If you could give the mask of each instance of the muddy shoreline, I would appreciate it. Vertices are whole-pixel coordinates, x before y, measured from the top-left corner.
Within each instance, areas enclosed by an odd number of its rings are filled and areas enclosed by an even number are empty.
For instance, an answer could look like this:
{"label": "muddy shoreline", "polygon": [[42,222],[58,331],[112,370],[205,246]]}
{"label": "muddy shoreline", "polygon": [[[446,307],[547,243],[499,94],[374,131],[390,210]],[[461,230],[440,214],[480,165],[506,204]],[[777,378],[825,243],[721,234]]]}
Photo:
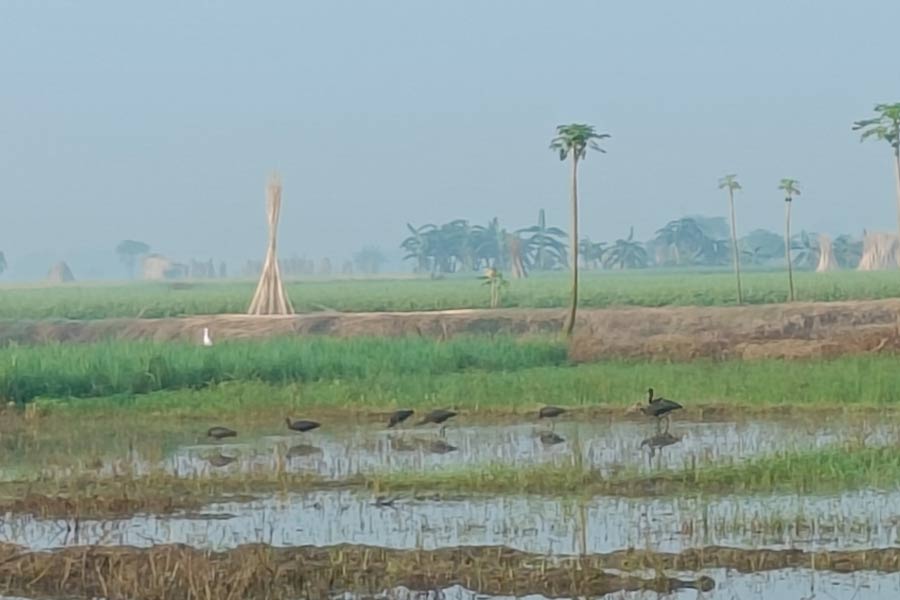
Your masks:
{"label": "muddy shoreline", "polygon": [[[837,572],[874,571],[891,574],[900,571],[900,548],[814,553],[797,550],[750,550],[722,547],[697,548],[676,554],[650,551],[622,550],[607,554],[576,557],[548,557],[501,547],[458,547],[427,551],[406,551],[356,545],[279,547],[253,543],[225,552],[202,551],[183,545],[162,545],[146,548],[87,546],[35,553],[9,543],[0,545],[0,576],[5,582],[5,592],[43,599],[63,595],[120,598],[169,598],[326,597],[338,592],[373,593],[403,585],[414,590],[430,590],[460,585],[483,594],[500,595],[542,594],[549,597],[608,594],[619,591],[651,590],[663,594],[686,588],[712,589],[716,582],[700,574],[706,569],[732,569],[746,573],[791,568],[804,568]],[[667,570],[688,571],[699,574],[693,578],[672,578],[663,574]]]}
{"label": "muddy shoreline", "polygon": [[[580,312],[579,327],[570,349],[574,361],[586,361],[614,358],[648,358],[665,360],[786,358],[829,358],[843,355],[898,351],[900,347],[900,300],[891,300],[722,307],[693,307],[585,309]],[[218,315],[155,319],[108,319],[85,321],[0,321],[0,344],[85,343],[107,340],[199,341],[203,327],[209,327],[217,340],[242,339],[262,339],[278,336],[421,336],[439,340],[458,335],[507,335],[520,336],[558,334],[565,312],[558,309],[475,309],[426,312],[364,313],[321,312],[281,317],[259,317],[243,315]]]}

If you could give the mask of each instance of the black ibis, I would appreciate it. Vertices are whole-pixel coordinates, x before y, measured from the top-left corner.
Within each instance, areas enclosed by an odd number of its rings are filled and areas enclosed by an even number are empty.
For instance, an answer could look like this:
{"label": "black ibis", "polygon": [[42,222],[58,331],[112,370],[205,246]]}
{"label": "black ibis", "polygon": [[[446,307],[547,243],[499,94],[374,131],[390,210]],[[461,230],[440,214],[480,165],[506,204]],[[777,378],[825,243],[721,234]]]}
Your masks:
{"label": "black ibis", "polygon": [[663,417],[666,417],[666,432],[668,431],[670,415],[672,411],[683,408],[682,405],[674,401],[661,397],[654,397],[654,392],[653,388],[648,388],[648,403],[640,409],[645,415],[657,418],[657,431],[660,432],[661,430],[660,424]]}
{"label": "black ibis", "polygon": [[237,432],[229,428],[220,426],[216,426],[209,429],[206,436],[219,440],[225,438],[237,436]]}
{"label": "black ibis", "polygon": [[309,420],[301,420],[293,421],[289,418],[287,416],[285,420],[289,429],[299,432],[308,432],[318,428],[322,425],[317,422]]}
{"label": "black ibis", "polygon": [[410,409],[399,409],[391,414],[389,419],[388,428],[392,428],[402,423],[408,419],[414,414],[414,410]]}
{"label": "black ibis", "polygon": [[440,409],[436,409],[427,413],[423,419],[417,424],[422,425],[432,423],[442,425],[440,429],[440,434],[443,435],[445,428],[444,423],[451,418],[456,416],[458,414],[452,410]]}
{"label": "black ibis", "polygon": [[[552,406],[545,406],[540,409],[538,413],[538,418],[541,419],[547,418],[549,419],[553,419],[567,412],[566,410],[560,407]],[[551,430],[553,426],[551,423]]]}

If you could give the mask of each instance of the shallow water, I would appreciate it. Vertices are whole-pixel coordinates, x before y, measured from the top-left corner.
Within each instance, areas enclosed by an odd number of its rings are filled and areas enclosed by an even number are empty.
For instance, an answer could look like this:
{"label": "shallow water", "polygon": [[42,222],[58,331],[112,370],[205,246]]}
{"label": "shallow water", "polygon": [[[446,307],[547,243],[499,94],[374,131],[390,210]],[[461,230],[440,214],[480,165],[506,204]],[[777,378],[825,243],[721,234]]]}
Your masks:
{"label": "shallow water", "polygon": [[[717,589],[702,593],[689,589],[663,595],[653,592],[619,592],[604,596],[602,600],[695,600],[699,598],[710,600],[894,600],[900,596],[900,576],[865,572],[842,574],[804,570],[786,570],[747,574],[731,573],[721,570],[712,570],[703,573],[716,581]],[[412,592],[404,589],[395,589],[380,597],[392,600],[483,600],[513,600],[514,596],[490,596],[474,592],[458,586],[441,590],[440,594]],[[549,600],[539,594],[514,597],[523,600]],[[336,597],[342,600],[357,600],[360,596],[345,595]],[[687,580],[694,575],[685,574]]]}
{"label": "shallow water", "polygon": [[859,549],[900,545],[900,492],[847,492],[832,496],[803,497],[794,495],[676,499],[634,499],[603,497],[589,498],[584,506],[585,531],[583,537],[580,501],[528,496],[481,497],[462,500],[398,498],[391,507],[377,506],[372,497],[346,491],[288,495],[250,502],[214,504],[193,515],[141,516],[118,520],[80,521],[77,532],[65,521],[8,515],[0,525],[0,539],[38,549],[81,544],[129,545],[142,547],[175,542],[218,551],[253,541],[279,546],[361,544],[401,549],[431,549],[462,545],[501,545],[540,554],[604,553],[632,547],[674,552],[697,546],[722,545],[750,548]]}
{"label": "shallow water", "polygon": [[[641,442],[656,432],[652,423],[604,420],[586,422],[562,421],[554,428],[567,442],[545,447],[536,436],[537,426],[531,423],[450,427],[445,440],[459,449],[445,454],[432,453],[427,445],[438,438],[435,431],[426,427],[400,431],[386,431],[380,426],[325,427],[309,434],[294,434],[280,429],[244,431],[240,437],[218,442],[203,439],[196,431],[173,431],[162,441],[128,430],[127,426],[111,435],[72,439],[53,439],[20,433],[4,443],[20,449],[0,472],[0,478],[17,478],[27,471],[59,476],[73,475],[88,469],[102,474],[143,473],[162,468],[170,472],[186,476],[215,472],[270,471],[283,466],[287,471],[312,473],[331,478],[341,478],[362,472],[437,469],[452,465],[480,465],[491,463],[521,465],[572,461],[575,453],[580,452],[585,463],[607,474],[623,469],[638,470],[679,469],[695,465],[738,461],[786,450],[807,450],[851,441],[879,445],[900,441],[900,426],[894,423],[839,420],[820,422],[756,420],[733,422],[673,422],[671,431],[680,441],[655,452],[653,458]],[[207,459],[220,453],[236,460],[226,467],[214,467]],[[414,447],[406,451],[398,448],[403,445]]]}

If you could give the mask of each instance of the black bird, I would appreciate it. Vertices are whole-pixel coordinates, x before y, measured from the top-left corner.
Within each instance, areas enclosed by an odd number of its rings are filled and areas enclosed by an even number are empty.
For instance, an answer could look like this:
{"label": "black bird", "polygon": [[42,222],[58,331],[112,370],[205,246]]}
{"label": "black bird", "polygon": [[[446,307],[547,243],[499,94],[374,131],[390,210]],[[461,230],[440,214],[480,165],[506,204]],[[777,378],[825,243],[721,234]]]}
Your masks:
{"label": "black bird", "polygon": [[551,431],[544,431],[539,434],[539,438],[542,444],[547,446],[559,444],[565,442],[565,439]]}
{"label": "black bird", "polygon": [[[539,410],[538,415],[539,419],[547,418],[552,419],[561,415],[568,411],[560,407],[552,406],[545,406]],[[552,424],[551,427],[552,430]]]}
{"label": "black bird", "polygon": [[298,444],[289,448],[286,454],[287,459],[309,456],[322,453],[322,450],[318,447],[307,444]]}
{"label": "black bird", "polygon": [[309,420],[301,420],[293,421],[289,418],[286,417],[286,422],[289,429],[299,432],[308,432],[320,427],[320,423]]}
{"label": "black bird", "polygon": [[554,418],[563,414],[567,411],[561,407],[551,406],[546,406],[541,408],[539,412],[539,418]]}
{"label": "black bird", "polygon": [[414,410],[410,409],[400,409],[391,414],[388,425],[388,428],[391,428],[402,423],[408,419],[414,414]]}
{"label": "black bird", "polygon": [[667,432],[658,433],[641,441],[641,449],[646,445],[649,449],[649,454],[651,458],[655,455],[656,450],[675,444],[681,441],[681,438],[673,435]]}
{"label": "black bird", "polygon": [[681,404],[665,398],[660,397],[654,398],[654,389],[649,387],[648,392],[648,404],[640,408],[643,414],[657,418],[657,431],[662,431],[660,426],[662,417],[666,417],[666,432],[668,431],[670,416],[670,412],[683,408]]}
{"label": "black bird", "polygon": [[225,438],[237,436],[237,431],[224,427],[220,426],[216,426],[209,429],[206,436],[219,440]]}
{"label": "black bird", "polygon": [[[417,424],[422,425],[431,423],[438,424],[442,424],[451,418],[456,416],[458,414],[454,411],[443,409],[435,409],[426,414],[424,418]],[[441,426],[440,431],[442,436],[446,426]]]}

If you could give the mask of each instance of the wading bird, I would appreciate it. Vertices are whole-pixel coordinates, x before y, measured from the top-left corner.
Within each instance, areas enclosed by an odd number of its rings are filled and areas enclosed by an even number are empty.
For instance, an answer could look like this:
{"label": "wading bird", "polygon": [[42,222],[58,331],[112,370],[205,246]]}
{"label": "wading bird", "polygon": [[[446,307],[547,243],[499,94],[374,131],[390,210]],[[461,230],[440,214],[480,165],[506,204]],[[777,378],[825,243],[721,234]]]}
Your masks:
{"label": "wading bird", "polygon": [[202,342],[203,346],[209,347],[213,345],[213,343],[209,333],[209,328],[204,326],[203,331],[203,337]]}
{"label": "wading bird", "polygon": [[309,420],[301,420],[293,421],[287,416],[285,420],[288,428],[294,431],[301,432],[308,432],[318,428],[322,425],[317,422]]}
{"label": "wading bird", "polygon": [[431,441],[428,447],[428,451],[432,453],[439,454],[444,454],[458,450],[458,448],[448,443],[442,439],[436,439]]}
{"label": "wading bird", "polygon": [[458,414],[454,411],[443,409],[435,409],[426,414],[422,421],[417,424],[422,425],[432,423],[442,425],[439,431],[441,435],[444,435],[445,427],[444,423],[451,418],[456,416]]}
{"label": "wading bird", "polygon": [[643,414],[657,418],[657,432],[662,432],[661,426],[662,418],[665,417],[666,423],[665,431],[668,432],[671,411],[683,408],[681,404],[662,397],[654,398],[654,392],[653,388],[648,388],[648,403],[644,406],[640,408]]}
{"label": "wading bird", "polygon": [[661,433],[658,433],[641,441],[641,448],[647,446],[649,449],[649,454],[651,458],[655,455],[656,450],[662,450],[662,448],[675,444],[681,441],[681,438],[675,436],[668,432]]}
{"label": "wading bird", "polygon": [[402,423],[408,419],[414,414],[414,410],[410,409],[400,409],[391,414],[389,419],[388,428],[392,428]]}
{"label": "wading bird", "polygon": [[[554,406],[545,406],[539,410],[538,415],[539,420],[544,418],[553,419],[565,413],[567,411],[562,408]],[[551,421],[551,430],[553,427],[553,421]]]}
{"label": "wading bird", "polygon": [[206,436],[219,440],[225,438],[233,437],[237,437],[237,432],[229,428],[220,426],[216,426],[209,429]]}

